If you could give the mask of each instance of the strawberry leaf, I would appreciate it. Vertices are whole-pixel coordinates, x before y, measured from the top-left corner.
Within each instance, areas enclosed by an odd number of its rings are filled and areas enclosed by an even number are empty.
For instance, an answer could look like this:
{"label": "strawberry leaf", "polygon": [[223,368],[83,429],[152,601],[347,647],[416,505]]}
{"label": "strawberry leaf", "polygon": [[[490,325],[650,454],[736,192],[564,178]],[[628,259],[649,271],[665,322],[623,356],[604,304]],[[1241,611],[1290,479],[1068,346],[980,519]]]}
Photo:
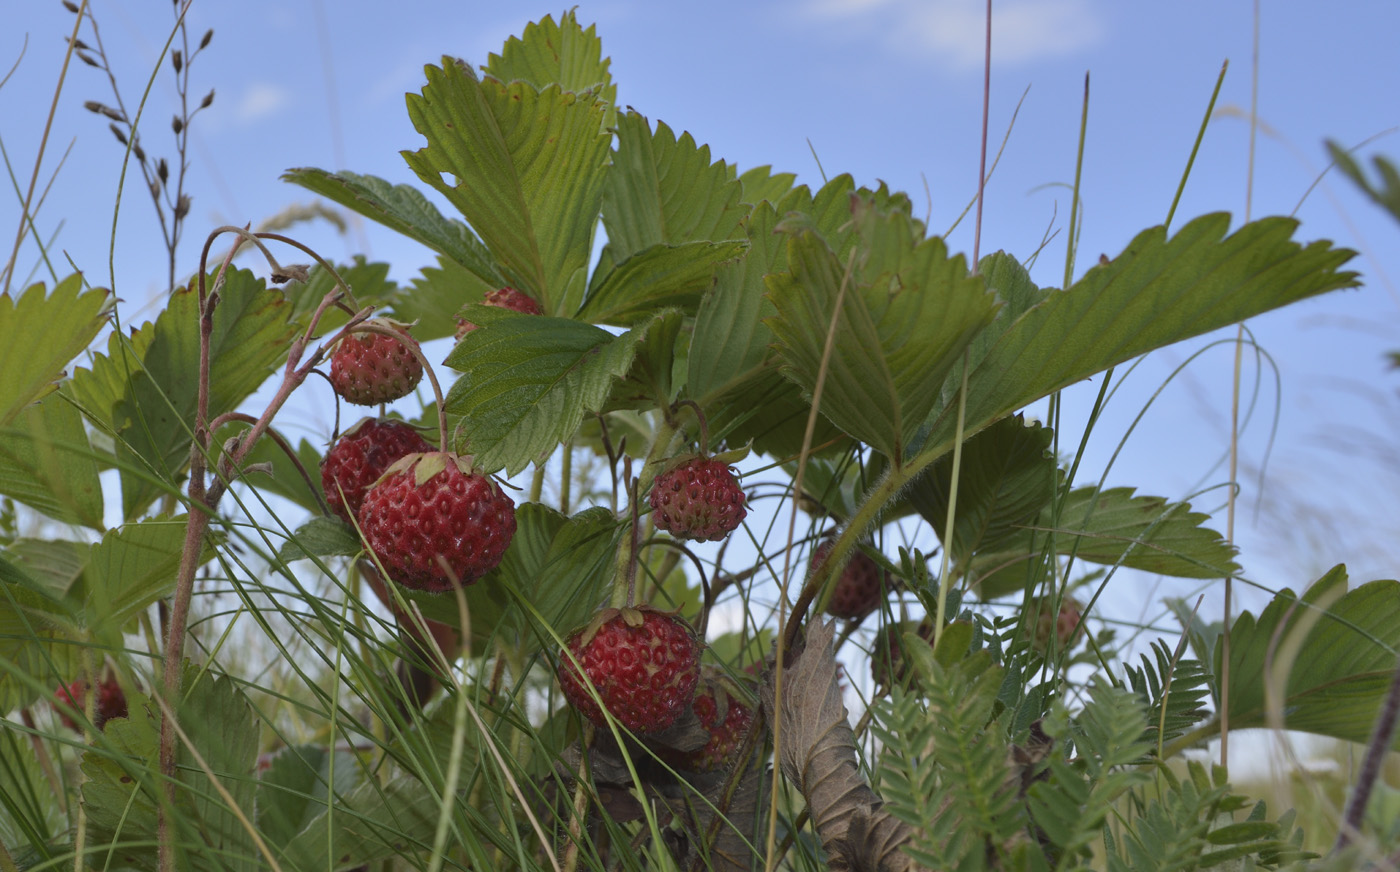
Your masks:
{"label": "strawberry leaf", "polygon": [[[336,266],[336,271],[355,296],[353,301],[347,297],[344,302],[352,308],[370,305],[381,307],[396,300],[400,293],[398,285],[388,278],[389,263],[369,263],[360,255],[356,255],[351,263]],[[283,286],[282,293],[293,305],[288,319],[305,326],[312,312],[318,307],[325,295],[337,286],[330,272],[317,264],[311,271],[306,282],[290,282]],[[328,335],[349,321],[349,314],[339,307],[331,307],[324,312],[318,324],[318,335]],[[426,341],[425,330],[415,330],[415,338]]]}
{"label": "strawberry leaf", "polygon": [[590,93],[608,108],[602,122],[605,129],[615,126],[616,87],[609,71],[610,59],[602,56],[602,46],[593,24],[584,30],[578,22],[575,11],[571,9],[563,14],[558,24],[549,16],[526,25],[522,37],[509,37],[500,54],[490,53],[484,72],[502,82],[521,80],[529,83],[538,91],[556,83],[565,92],[580,94]]}
{"label": "strawberry leaf", "polygon": [[[1257,618],[1247,611],[1237,619],[1231,632],[1229,721],[1233,729],[1270,726],[1268,688],[1272,683],[1278,693],[1273,703],[1281,708],[1284,728],[1315,733],[1357,743],[1367,742],[1396,665],[1396,652],[1400,647],[1400,581],[1373,581],[1349,591],[1346,567],[1338,565],[1307,589],[1300,599],[1292,590],[1281,590]],[[1214,658],[1215,674],[1222,675],[1224,640],[1217,642]],[[1400,736],[1395,736],[1391,746],[1400,750]]]}
{"label": "strawberry leaf", "polygon": [[676,306],[694,312],[702,295],[713,285],[716,268],[742,257],[747,243],[736,241],[715,243],[699,241],[674,245],[657,244],[626,258],[607,271],[591,290],[578,317],[593,323],[623,325],[632,325],[655,314],[660,309]]}
{"label": "strawberry leaf", "polygon": [[[974,433],[997,419],[1105,369],[1152,350],[1223,327],[1307,297],[1358,284],[1355,272],[1338,271],[1355,253],[1321,241],[1302,246],[1290,240],[1298,221],[1277,216],[1252,222],[1227,236],[1230,215],[1218,212],[1195,219],[1169,238],[1163,226],[1141,232],[1116,259],[1093,268],[1066,292],[1053,292],[1010,325],[969,375],[965,433]],[[927,450],[941,453],[950,450],[957,424],[955,403],[933,412]]]}
{"label": "strawberry leaf", "polygon": [[0,427],[0,492],[58,521],[83,525],[100,531],[103,527],[103,504],[97,457],[90,444],[79,411],[62,396],[52,395],[23,410],[7,427]]}
{"label": "strawberry leaf", "polygon": [[793,188],[796,178],[795,173],[773,173],[771,166],[766,165],[753,168],[739,175],[739,180],[743,187],[743,201],[756,206],[765,201],[771,205],[779,203]]}
{"label": "strawberry leaf", "polygon": [[489,77],[481,79],[467,66],[445,57],[442,67],[427,66],[428,83],[419,95],[408,96],[408,111],[416,129],[428,140],[428,146],[402,155],[422,180],[444,194],[478,232],[511,285],[540,301],[546,314],[571,314],[581,300],[593,234],[602,200],[602,184],[609,153],[609,136],[601,130],[606,107],[597,101],[550,85],[540,92],[527,82],[504,83]]}
{"label": "strawberry leaf", "polygon": [[332,787],[336,794],[347,794],[362,783],[361,768],[353,754],[344,750],[328,751],[324,746],[300,745],[286,748],[273,756],[267,769],[259,773],[255,806],[259,830],[274,845],[281,848],[326,810]]}
{"label": "strawberry leaf", "polygon": [[490,253],[465,225],[458,221],[446,218],[419,190],[407,185],[394,185],[377,177],[344,171],[333,173],[315,168],[295,168],[283,174],[282,179],[306,188],[427,246],[453,261],[491,287],[497,287],[504,283]]}
{"label": "strawberry leaf", "polygon": [[0,294],[0,335],[6,338],[0,346],[0,371],[5,374],[0,383],[0,426],[8,423],[26,406],[55,389],[54,384],[64,373],[63,368],[91,342],[106,321],[108,291],[101,289],[84,290],[81,273],[61,281],[49,295],[43,284],[34,284],[16,299],[8,293]]}
{"label": "strawberry leaf", "polygon": [[479,469],[488,472],[504,469],[512,476],[576,432],[586,412],[600,412],[613,390],[614,381],[630,372],[637,346],[652,326],[665,319],[663,314],[617,337],[597,327],[565,319],[521,314],[479,305],[471,310],[470,318],[480,327],[457,344],[444,363],[462,373],[445,398],[445,412],[460,417],[467,440],[458,451],[472,454]]}
{"label": "strawberry leaf", "polygon": [[618,124],[618,147],[604,187],[603,219],[614,258],[620,261],[654,245],[701,241],[718,241],[744,238],[741,222],[750,209],[742,203],[743,187],[724,160],[711,163],[709,146],[698,146],[688,132],[678,137],[664,122],[658,122],[654,134],[646,118],[632,110],[621,117]]}
{"label": "strawberry leaf", "polygon": [[487,284],[452,260],[439,256],[437,267],[425,267],[413,278],[409,287],[392,303],[392,314],[395,319],[407,323],[418,322],[412,333],[421,342],[454,335],[457,327],[456,318],[463,306],[473,303],[481,303],[487,293],[505,285],[503,283]]}
{"label": "strawberry leaf", "polygon": [[301,525],[279,550],[278,559],[285,562],[311,557],[353,556],[363,551],[363,546],[354,528],[339,519],[322,515],[313,517]]}

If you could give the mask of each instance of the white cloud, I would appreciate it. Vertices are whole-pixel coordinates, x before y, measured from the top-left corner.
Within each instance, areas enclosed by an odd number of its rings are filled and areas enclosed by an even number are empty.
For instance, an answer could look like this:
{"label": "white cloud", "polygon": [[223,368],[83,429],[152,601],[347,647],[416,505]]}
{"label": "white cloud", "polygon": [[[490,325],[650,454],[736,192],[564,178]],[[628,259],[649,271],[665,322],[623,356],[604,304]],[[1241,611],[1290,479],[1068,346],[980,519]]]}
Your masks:
{"label": "white cloud", "polygon": [[255,82],[248,86],[238,101],[235,111],[237,119],[241,122],[253,122],[274,114],[290,103],[291,97],[290,92],[281,86],[265,82]]}
{"label": "white cloud", "polygon": [[[882,39],[889,47],[932,60],[957,71],[981,66],[985,41],[985,2],[981,0],[804,0],[804,10],[810,17],[838,21],[843,31],[864,38]],[[1017,65],[1070,54],[1097,43],[1105,34],[1105,26],[1089,0],[1001,0],[993,4],[992,61],[999,66]]]}

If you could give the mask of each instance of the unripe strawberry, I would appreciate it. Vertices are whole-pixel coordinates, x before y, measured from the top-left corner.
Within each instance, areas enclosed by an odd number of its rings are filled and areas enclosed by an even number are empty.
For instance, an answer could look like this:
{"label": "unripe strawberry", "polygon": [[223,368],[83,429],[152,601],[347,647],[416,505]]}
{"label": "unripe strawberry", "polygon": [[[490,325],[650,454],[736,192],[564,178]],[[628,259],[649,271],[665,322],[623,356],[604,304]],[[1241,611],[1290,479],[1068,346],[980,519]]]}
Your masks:
{"label": "unripe strawberry", "polygon": [[[587,626],[570,635],[559,661],[558,678],[566,701],[599,727],[607,728],[604,707],[623,726],[636,733],[656,733],[671,727],[692,703],[699,679],[701,646],[690,626],[680,617],[645,606],[602,609]],[[601,700],[602,708],[588,687],[591,682]]]}
{"label": "unripe strawberry", "polygon": [[1028,620],[1032,633],[1032,649],[1044,656],[1049,651],[1051,637],[1055,639],[1056,651],[1062,653],[1073,649],[1084,636],[1083,608],[1073,597],[1063,596],[1057,611],[1053,597],[1041,597],[1033,599],[1028,612]]}
{"label": "unripe strawberry", "polygon": [[[98,681],[96,688],[96,697],[92,724],[100,731],[111,718],[124,718],[128,716],[128,705],[123,691],[114,677]],[[86,681],[79,679],[59,688],[54,695],[57,703],[65,703],[80,711],[84,709],[88,685]],[[60,709],[57,709],[61,722],[66,726],[76,731],[81,731],[82,727]]]}
{"label": "unripe strawberry", "polygon": [[[504,287],[487,293],[482,301],[483,305],[507,309],[526,314],[537,315],[542,314],[542,309],[535,299],[511,287]],[[456,335],[459,340],[468,333],[478,329],[478,325],[458,317]]]}
{"label": "unripe strawberry", "polygon": [[404,336],[403,340],[374,332],[357,332],[345,337],[338,342],[331,354],[330,381],[337,394],[348,402],[360,405],[374,405],[393,401],[409,394],[418,383],[423,375],[422,365],[407,343],[414,342],[405,325],[384,319],[373,319],[365,323],[391,328]]}
{"label": "unripe strawberry", "polygon": [[454,581],[466,586],[498,566],[515,532],[514,503],[489,476],[474,472],[469,459],[441,451],[407,455],[391,465],[366,494],[357,517],[365,540],[391,579],[410,589],[437,592],[452,590]]}
{"label": "unripe strawberry", "polygon": [[719,541],[738,527],[746,515],[745,495],[730,467],[720,460],[696,456],[656,476],[649,497],[655,525],[681,539]]}
{"label": "unripe strawberry", "polygon": [[[861,620],[876,610],[884,599],[887,587],[887,575],[875,561],[857,549],[835,583],[825,610],[826,614],[840,619]],[[809,575],[817,572],[834,546],[834,540],[826,539],[815,548],[810,563]]]}
{"label": "unripe strawberry", "polygon": [[374,419],[366,418],[346,430],[328,450],[321,464],[321,480],[327,503],[332,512],[348,522],[356,516],[369,486],[378,480],[389,466],[407,454],[430,452],[434,447],[407,423],[392,419]]}

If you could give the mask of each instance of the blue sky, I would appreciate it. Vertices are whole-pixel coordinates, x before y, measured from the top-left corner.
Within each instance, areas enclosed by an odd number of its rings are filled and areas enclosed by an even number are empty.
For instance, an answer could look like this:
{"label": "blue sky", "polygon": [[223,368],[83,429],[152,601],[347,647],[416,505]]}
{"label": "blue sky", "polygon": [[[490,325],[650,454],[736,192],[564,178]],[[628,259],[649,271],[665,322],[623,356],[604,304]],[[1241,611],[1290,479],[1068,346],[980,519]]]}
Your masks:
{"label": "blue sky", "polygon": [[[1270,381],[1242,445],[1246,478],[1237,534],[1249,572],[1267,585],[1301,587],[1334,562],[1346,560],[1359,579],[1395,575],[1400,463],[1391,433],[1400,421],[1399,374],[1386,373],[1382,355],[1400,340],[1400,228],[1332,174],[1297,207],[1325,164],[1324,137],[1352,144],[1386,133],[1360,153],[1400,155],[1400,69],[1393,52],[1400,7],[1390,2],[1290,2],[1262,3],[1258,72],[1261,130],[1256,153],[1252,215],[1299,213],[1301,239],[1325,238],[1369,252],[1353,262],[1367,284],[1252,321],[1249,327],[1278,366],[1281,396]],[[622,103],[684,131],[742,169],[767,163],[818,186],[819,168],[908,191],[937,232],[950,225],[975,193],[981,109],[982,4],[969,0],[785,0],[686,4],[610,0],[577,6],[580,20],[598,25]],[[1004,249],[1024,259],[1055,231],[1032,273],[1045,286],[1063,282],[1064,242],[1086,72],[1091,84],[1083,183],[1082,265],[1120,251],[1136,232],[1164,220],[1223,61],[1230,70],[1175,222],[1222,209],[1242,220],[1246,203],[1253,8],[1248,2],[1117,3],[1106,0],[1003,0],[994,17],[990,136],[995,151],[1025,95],[1000,164],[987,190],[982,253]],[[478,64],[527,22],[564,7],[502,2],[254,0],[235,4],[196,2],[188,16],[194,40],[212,26],[213,44],[194,64],[194,99],[214,87],[215,104],[195,121],[189,187],[195,199],[180,269],[191,271],[205,232],[221,223],[255,223],[311,196],[277,180],[289,166],[344,168],[416,184],[398,152],[421,144],[404,111],[403,94],[422,85],[422,66],[450,53]],[[40,227],[96,284],[115,284],[128,318],[161,294],[165,259],[145,191],[129,181],[115,235],[114,273],[107,266],[122,149],[82,101],[113,102],[105,76],[75,61],[60,98],[41,175],[41,190],[71,144],[38,218]],[[1108,482],[1178,499],[1222,482],[1233,351],[1209,350],[1154,403],[1108,475]],[[0,67],[9,68],[29,40],[15,75],[0,92],[0,136],[21,185],[28,180],[74,17],[57,2],[26,2],[9,11],[0,42]],[[169,0],[95,0],[93,6],[127,102],[137,102],[173,20]],[[1201,340],[1151,356],[1120,391],[1089,447],[1085,477],[1096,479],[1135,416],[1175,366],[1209,343]],[[340,238],[324,225],[307,225],[296,234],[331,257],[366,251],[403,281],[432,260],[424,250],[372,225]],[[154,79],[145,122],[147,151],[168,155],[173,96],[167,69]],[[6,257],[19,211],[13,197],[0,218]],[[1097,383],[1069,394],[1068,409],[1081,419]],[[1274,412],[1279,413],[1262,500],[1256,470],[1266,457]],[[970,219],[948,238],[953,249],[972,249]],[[1218,487],[1196,502],[1205,509],[1224,503]],[[19,258],[22,278],[36,259],[32,245]],[[1361,447],[1348,440],[1351,430],[1373,441]]]}

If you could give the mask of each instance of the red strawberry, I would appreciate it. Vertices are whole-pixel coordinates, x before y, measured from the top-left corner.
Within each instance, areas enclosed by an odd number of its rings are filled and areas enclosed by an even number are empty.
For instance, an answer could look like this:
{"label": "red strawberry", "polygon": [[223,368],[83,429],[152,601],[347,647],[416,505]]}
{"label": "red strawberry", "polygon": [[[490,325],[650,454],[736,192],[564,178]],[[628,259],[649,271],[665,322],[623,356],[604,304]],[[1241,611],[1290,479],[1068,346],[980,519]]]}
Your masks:
{"label": "red strawberry", "polygon": [[[525,314],[538,315],[542,314],[542,309],[535,299],[511,287],[505,287],[487,293],[482,302],[485,305],[508,309]],[[456,338],[460,339],[468,333],[478,329],[478,325],[458,317],[457,322]]]}
{"label": "red strawberry", "polygon": [[441,451],[407,455],[392,464],[366,494],[357,517],[366,542],[392,579],[408,588],[433,592],[451,591],[454,580],[466,586],[498,566],[515,532],[514,503],[490,477],[474,472],[469,459]]}
{"label": "red strawberry", "polygon": [[737,528],[746,515],[745,496],[729,466],[718,460],[697,456],[661,473],[654,480],[649,499],[656,527],[683,539],[718,541]]}
{"label": "red strawberry", "polygon": [[605,707],[621,725],[636,733],[656,733],[671,727],[692,703],[700,674],[699,660],[701,647],[689,625],[677,616],[646,606],[602,609],[587,626],[569,636],[557,673],[566,700],[599,727],[606,727],[606,718],[588,686],[591,681]]}
{"label": "red strawberry", "polygon": [[742,744],[753,722],[754,711],[726,690],[721,682],[705,679],[697,691],[691,706],[698,720],[710,732],[710,740],[704,747],[683,756],[679,762],[682,767],[693,771],[710,772],[726,768]]}
{"label": "red strawberry", "polygon": [[405,325],[383,319],[373,319],[365,323],[393,328],[404,336],[403,341],[379,333],[359,332],[343,338],[336,346],[331,356],[330,381],[337,394],[351,404],[372,405],[393,401],[409,394],[421,379],[423,372],[422,365],[407,345],[413,341]]}
{"label": "red strawberry", "polygon": [[[825,611],[830,616],[842,619],[861,620],[876,610],[884,598],[887,587],[886,575],[876,562],[858,549],[845,567],[835,585]],[[834,540],[826,539],[814,549],[810,564],[809,575],[818,571],[834,545]]]}
{"label": "red strawberry", "polygon": [[1065,595],[1061,600],[1058,611],[1055,610],[1053,598],[1037,598],[1032,601],[1029,611],[1029,619],[1032,623],[1032,649],[1043,655],[1047,653],[1053,634],[1057,652],[1064,652],[1073,648],[1084,635],[1083,608],[1076,600]]}
{"label": "red strawberry", "polygon": [[[98,682],[96,691],[97,695],[92,725],[101,730],[107,721],[113,718],[124,718],[128,716],[128,707],[124,693],[117,681],[113,677]],[[85,708],[85,698],[88,688],[88,682],[80,679],[58,689],[55,694],[55,702],[65,703],[81,711]],[[60,709],[58,710],[60,721],[72,730],[81,731],[82,727]]]}
{"label": "red strawberry", "polygon": [[432,445],[410,426],[399,420],[366,418],[346,430],[328,450],[321,464],[321,481],[328,505],[332,512],[347,521],[357,516],[367,488],[380,478],[391,464],[409,454],[433,451]]}

